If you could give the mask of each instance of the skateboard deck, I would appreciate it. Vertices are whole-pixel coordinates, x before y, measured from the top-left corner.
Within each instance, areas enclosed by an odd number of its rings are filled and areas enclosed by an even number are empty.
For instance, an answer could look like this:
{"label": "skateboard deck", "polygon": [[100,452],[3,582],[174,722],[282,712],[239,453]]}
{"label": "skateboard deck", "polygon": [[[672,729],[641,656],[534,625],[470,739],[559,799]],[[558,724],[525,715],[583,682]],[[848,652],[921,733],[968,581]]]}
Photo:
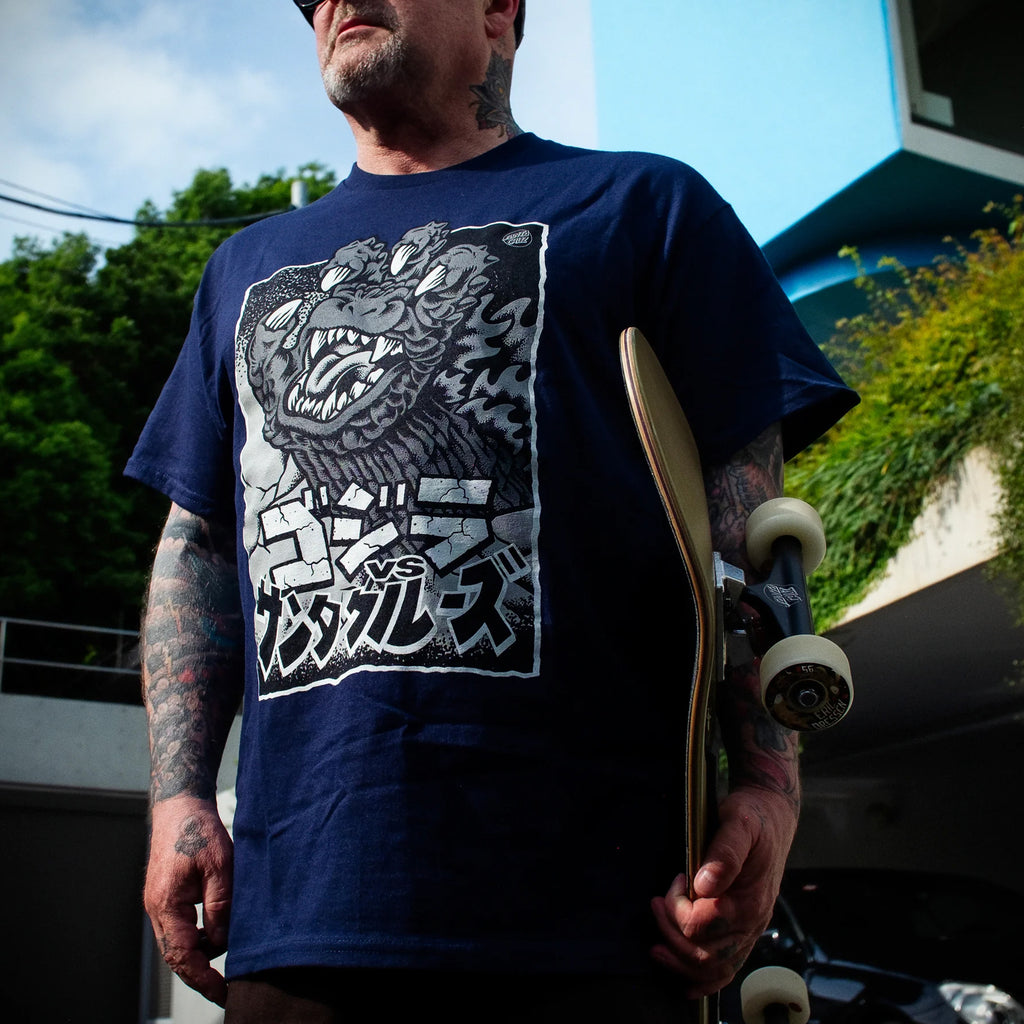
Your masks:
{"label": "skateboard deck", "polygon": [[638,330],[631,327],[620,336],[620,353],[626,390],[634,421],[683,562],[694,608],[695,646],[687,712],[684,766],[684,788],[686,832],[686,873],[692,884],[707,842],[709,776],[707,761],[715,662],[716,609],[714,559],[700,457],[686,417],[652,349]]}
{"label": "skateboard deck", "polygon": [[[715,678],[715,645],[717,633],[714,556],[700,457],[689,424],[653,350],[638,329],[629,328],[620,335],[620,355],[627,396],[644,451],[683,562],[694,609],[694,642],[684,745],[683,784],[685,835],[685,870],[692,899],[693,883],[707,845],[712,804],[709,792],[713,778],[709,764],[711,724]],[[705,998],[698,1002],[697,1022],[704,1024],[717,1018],[716,1000]]]}
{"label": "skateboard deck", "polygon": [[[775,498],[758,507],[747,520],[746,548],[752,564],[769,572],[761,583],[748,583],[742,571],[725,563],[713,549],[700,456],[686,417],[656,355],[639,330],[630,327],[620,334],[619,349],[626,394],[641,443],[682,560],[693,606],[694,646],[688,696],[683,771],[685,834],[685,869],[692,899],[694,879],[703,859],[717,807],[714,791],[717,772],[711,745],[714,689],[726,672],[725,629],[749,642],[756,631],[765,647],[748,655],[759,654],[763,701],[770,714],[788,729],[817,730],[831,727],[845,715],[853,701],[849,664],[843,652],[830,640],[815,635],[806,586],[806,576],[825,556],[825,540],[820,518],[810,506],[793,498]],[[717,1019],[717,999],[709,998],[698,1001],[697,1020],[704,1024]]]}

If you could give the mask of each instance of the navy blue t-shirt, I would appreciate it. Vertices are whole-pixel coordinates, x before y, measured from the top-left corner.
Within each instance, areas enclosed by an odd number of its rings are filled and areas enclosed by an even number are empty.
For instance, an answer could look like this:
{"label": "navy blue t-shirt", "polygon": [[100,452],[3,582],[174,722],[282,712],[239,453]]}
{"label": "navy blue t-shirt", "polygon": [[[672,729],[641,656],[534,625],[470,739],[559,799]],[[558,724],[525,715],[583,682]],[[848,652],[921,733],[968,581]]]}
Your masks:
{"label": "navy blue t-shirt", "polygon": [[726,203],[692,169],[663,157],[585,152],[525,135],[458,167],[410,176],[374,176],[358,170],[313,206],[253,226],[224,243],[207,266],[182,354],[126,470],[197,514],[236,521],[247,648],[246,690],[234,827],[236,858],[228,974],[299,964],[561,971],[642,970],[652,936],[648,900],[664,892],[681,865],[677,759],[692,638],[681,567],[625,403],[617,352],[618,332],[637,325],[657,349],[686,409],[706,463],[724,460],[778,420],[790,454],[811,441],[855,402],[803,330],[758,250]]}

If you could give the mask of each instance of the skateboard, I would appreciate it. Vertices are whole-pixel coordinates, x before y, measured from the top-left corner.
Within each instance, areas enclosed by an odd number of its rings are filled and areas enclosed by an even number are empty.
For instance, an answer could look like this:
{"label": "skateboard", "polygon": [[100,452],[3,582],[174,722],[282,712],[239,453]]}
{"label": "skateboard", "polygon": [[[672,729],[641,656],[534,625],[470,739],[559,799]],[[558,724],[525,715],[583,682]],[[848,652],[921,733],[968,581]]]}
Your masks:
{"label": "skateboard", "polygon": [[[825,555],[825,540],[820,518],[808,504],[789,498],[776,498],[761,505],[747,520],[746,542],[749,561],[767,574],[761,581],[748,583],[742,570],[725,562],[713,549],[700,457],[683,410],[655,354],[639,330],[628,327],[619,338],[620,359],[629,406],[684,567],[694,611],[694,643],[684,744],[683,775],[685,838],[685,870],[691,886],[705,852],[717,801],[713,798],[718,766],[711,741],[715,687],[725,676],[727,664],[740,664],[759,654],[763,702],[774,718],[789,729],[820,730],[836,724],[848,711],[853,699],[849,663],[840,647],[814,633],[805,580]],[[698,1024],[707,1024],[718,1016],[714,999],[704,999],[698,1007]]]}

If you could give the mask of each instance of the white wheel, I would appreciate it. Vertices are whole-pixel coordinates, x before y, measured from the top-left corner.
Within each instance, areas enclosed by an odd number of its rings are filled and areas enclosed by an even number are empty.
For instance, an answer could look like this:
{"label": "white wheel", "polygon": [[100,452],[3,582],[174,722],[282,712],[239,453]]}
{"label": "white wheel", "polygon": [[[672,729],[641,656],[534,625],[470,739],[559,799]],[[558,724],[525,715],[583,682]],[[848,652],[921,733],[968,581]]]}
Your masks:
{"label": "white wheel", "polygon": [[752,565],[759,569],[771,561],[771,545],[781,536],[793,536],[803,548],[802,558],[805,575],[810,575],[823,560],[826,549],[825,535],[820,517],[814,508],[805,502],[792,498],[777,498],[768,501],[757,507],[748,518],[746,526],[746,548]]}
{"label": "white wheel", "polygon": [[[766,1024],[765,1010],[771,1006],[785,1007],[787,1024],[806,1024],[810,1016],[809,998],[803,979],[793,971],[782,967],[770,966],[754,971],[743,980],[740,991],[742,1013],[745,1024]],[[781,1014],[776,1019],[781,1020]]]}
{"label": "white wheel", "polygon": [[767,709],[780,724],[795,730],[823,730],[834,725],[844,717],[852,705],[853,695],[850,665],[845,653],[834,643],[826,638],[810,634],[798,634],[783,639],[772,646],[761,659],[760,670],[762,699]]}

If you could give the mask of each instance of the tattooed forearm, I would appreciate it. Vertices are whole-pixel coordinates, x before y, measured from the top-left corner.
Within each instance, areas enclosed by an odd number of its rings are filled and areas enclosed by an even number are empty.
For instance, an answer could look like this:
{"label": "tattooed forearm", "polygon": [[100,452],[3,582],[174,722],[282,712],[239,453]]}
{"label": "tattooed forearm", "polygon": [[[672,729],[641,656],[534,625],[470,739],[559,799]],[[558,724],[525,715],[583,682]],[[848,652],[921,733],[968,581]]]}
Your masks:
{"label": "tattooed forearm", "polygon": [[[752,665],[732,667],[720,696],[720,717],[725,745],[729,755],[731,786],[752,785],[771,790],[785,797],[797,812],[799,805],[796,735],[778,725],[765,710],[761,701],[759,676]],[[747,517],[760,504],[783,493],[783,454],[779,425],[773,425],[724,465],[711,468],[705,476],[713,543],[726,561],[751,571],[745,550],[745,530]]]}
{"label": "tattooed forearm", "polygon": [[512,75],[512,61],[503,58],[496,52],[492,52],[484,83],[470,87],[475,98],[477,123],[480,130],[499,129],[503,136],[509,138],[522,134],[512,115],[510,95]]}
{"label": "tattooed forearm", "polygon": [[752,786],[773,791],[787,800],[797,815],[800,804],[797,735],[777,724],[766,711],[761,701],[759,676],[752,665],[731,668],[719,698],[720,711],[719,715],[724,743],[729,756],[730,787]]}
{"label": "tattooed forearm", "polygon": [[181,793],[209,799],[215,794],[216,774],[226,737],[240,700],[242,683],[241,618],[232,531],[173,506],[155,557],[143,627],[143,688],[150,733],[152,798],[155,802]]}
{"label": "tattooed forearm", "polygon": [[783,460],[781,433],[778,425],[772,425],[727,463],[709,468],[704,475],[714,546],[727,562],[749,569],[745,551],[745,530],[747,517],[759,504],[782,494]]}

